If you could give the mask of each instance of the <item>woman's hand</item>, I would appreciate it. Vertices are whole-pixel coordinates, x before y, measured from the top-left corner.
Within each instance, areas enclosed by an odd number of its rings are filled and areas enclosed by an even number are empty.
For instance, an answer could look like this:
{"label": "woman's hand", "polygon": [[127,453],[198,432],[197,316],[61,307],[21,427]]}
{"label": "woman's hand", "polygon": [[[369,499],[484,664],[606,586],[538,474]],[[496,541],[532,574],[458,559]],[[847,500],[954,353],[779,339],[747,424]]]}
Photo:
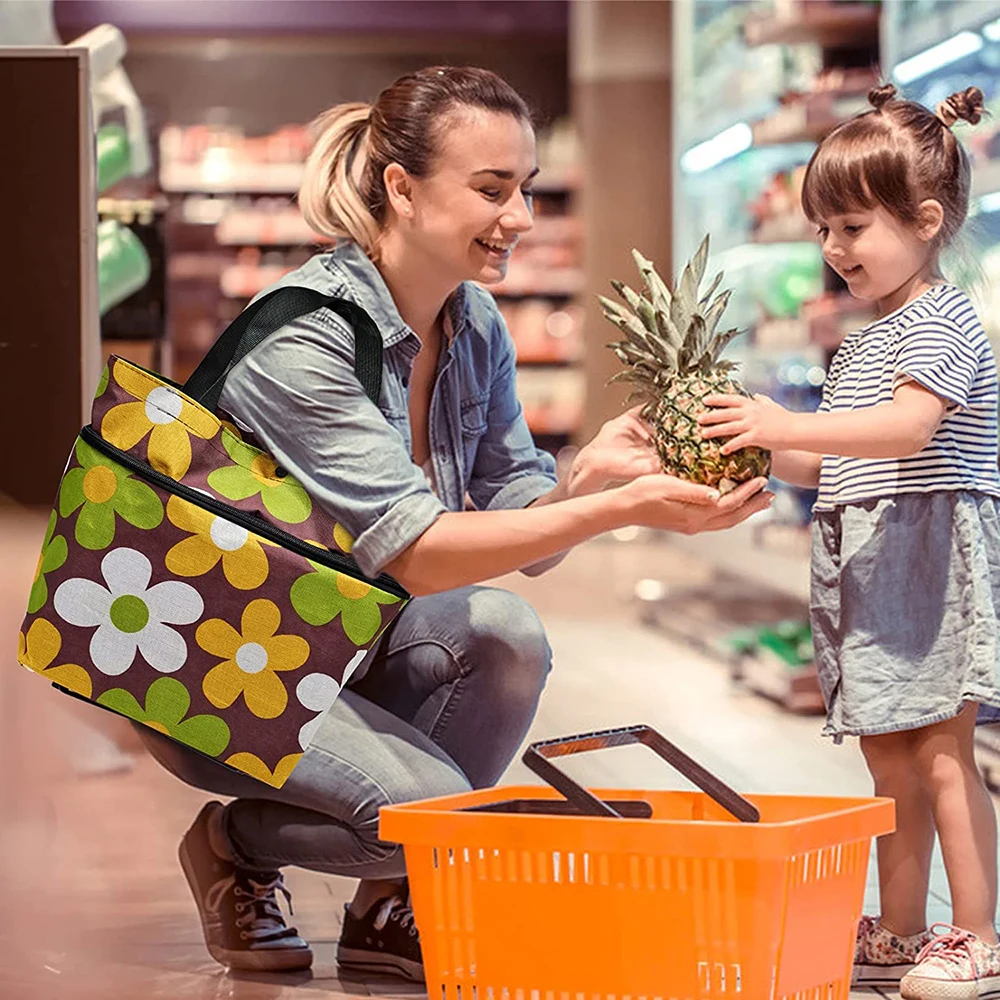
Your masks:
{"label": "woman's hand", "polygon": [[641,404],[605,423],[591,441],[577,452],[572,460],[565,482],[565,496],[570,497],[586,495],[629,482],[640,476],[661,472],[661,466],[648,425],[638,416],[642,408]]}
{"label": "woman's hand", "polygon": [[647,527],[687,534],[726,529],[769,507],[774,495],[764,490],[768,479],[759,478],[743,484],[721,498],[717,492],[705,486],[690,483],[665,474],[660,473],[640,477],[620,488],[628,506],[630,523]]}
{"label": "woman's hand", "polygon": [[698,416],[702,438],[709,439],[724,437],[732,438],[721,447],[722,455],[728,455],[750,445],[773,450],[787,448],[789,426],[795,415],[764,395],[757,395],[752,398],[736,395],[712,395],[705,398],[704,404],[712,409]]}

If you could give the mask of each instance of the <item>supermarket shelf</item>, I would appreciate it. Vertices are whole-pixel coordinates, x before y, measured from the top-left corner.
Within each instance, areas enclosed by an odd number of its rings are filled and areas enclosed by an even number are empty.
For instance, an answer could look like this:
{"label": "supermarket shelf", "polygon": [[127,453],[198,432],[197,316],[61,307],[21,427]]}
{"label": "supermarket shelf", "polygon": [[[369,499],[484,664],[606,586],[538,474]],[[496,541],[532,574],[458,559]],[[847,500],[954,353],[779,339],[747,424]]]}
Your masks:
{"label": "supermarket shelf", "polygon": [[955,0],[934,13],[921,13],[919,22],[899,31],[894,48],[893,56],[897,62],[926,49],[959,32],[966,30],[975,30],[996,18],[997,12],[994,5],[980,0]]}
{"label": "supermarket shelf", "polygon": [[223,170],[214,169],[208,164],[164,163],[160,171],[160,185],[163,190],[173,193],[280,193],[293,194],[297,192],[303,175],[304,163],[243,164],[230,164]]}
{"label": "supermarket shelf", "polygon": [[879,24],[879,12],[877,8],[859,3],[854,5],[822,3],[817,0],[807,0],[792,8],[792,15],[788,17],[751,13],[744,23],[744,36],[747,45],[817,43],[829,47],[855,43],[860,39],[876,41]]}
{"label": "supermarket shelf", "polygon": [[778,550],[767,544],[761,544],[761,529],[771,521],[769,515],[765,513],[724,532],[709,532],[692,536],[670,535],[670,546],[695,556],[714,568],[743,577],[761,586],[808,604],[810,575],[808,554],[805,548],[792,552]]}
{"label": "supermarket shelf", "polygon": [[753,145],[760,146],[819,141],[845,120],[869,107],[866,94],[820,92],[784,105],[769,117],[752,124]]}
{"label": "supermarket shelf", "polygon": [[554,354],[550,355],[525,354],[517,353],[517,367],[546,368],[565,368],[576,364],[576,359]]}

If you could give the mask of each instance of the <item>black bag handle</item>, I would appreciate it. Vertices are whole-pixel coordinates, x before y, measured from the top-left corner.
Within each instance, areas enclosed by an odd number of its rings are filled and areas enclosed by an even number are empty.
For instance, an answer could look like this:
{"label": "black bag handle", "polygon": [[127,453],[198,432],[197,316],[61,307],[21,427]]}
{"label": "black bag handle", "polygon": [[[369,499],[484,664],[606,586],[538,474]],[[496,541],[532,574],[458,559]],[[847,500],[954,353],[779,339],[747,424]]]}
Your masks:
{"label": "black bag handle", "polygon": [[521,759],[525,765],[558,791],[585,815],[620,817],[620,813],[577,783],[570,777],[550,763],[548,758],[639,743],[646,745],[734,816],[742,822],[757,823],[761,817],[757,808],[649,726],[638,725],[531,743]]}
{"label": "black bag handle", "polygon": [[301,286],[284,286],[265,295],[245,309],[221,334],[182,388],[185,393],[209,410],[214,412],[222,393],[226,378],[236,364],[272,333],[301,316],[325,307],[331,309],[350,323],[354,332],[355,344],[354,370],[368,397],[377,405],[380,396],[382,375],[382,338],[374,322],[365,310],[350,301]]}

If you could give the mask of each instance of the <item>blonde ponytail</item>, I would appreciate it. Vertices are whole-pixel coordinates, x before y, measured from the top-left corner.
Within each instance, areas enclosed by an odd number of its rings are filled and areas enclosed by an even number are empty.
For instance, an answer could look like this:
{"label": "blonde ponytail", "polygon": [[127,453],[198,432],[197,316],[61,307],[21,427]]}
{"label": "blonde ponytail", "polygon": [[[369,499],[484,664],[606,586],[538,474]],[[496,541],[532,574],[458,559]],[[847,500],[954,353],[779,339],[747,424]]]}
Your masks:
{"label": "blonde ponytail", "polygon": [[369,205],[370,199],[368,169],[368,138],[370,106],[362,103],[348,103],[336,106],[321,114],[312,124],[315,143],[306,163],[298,197],[300,209],[307,224],[316,232],[334,240],[349,239],[359,244],[370,257],[375,257],[381,228]]}

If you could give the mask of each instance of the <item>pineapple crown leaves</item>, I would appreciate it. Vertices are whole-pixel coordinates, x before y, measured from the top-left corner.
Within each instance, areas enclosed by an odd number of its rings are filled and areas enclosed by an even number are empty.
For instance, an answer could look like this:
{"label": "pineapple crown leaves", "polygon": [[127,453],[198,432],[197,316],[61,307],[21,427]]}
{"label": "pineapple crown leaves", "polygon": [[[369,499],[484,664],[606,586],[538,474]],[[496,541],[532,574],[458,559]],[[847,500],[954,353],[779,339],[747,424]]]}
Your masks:
{"label": "pineapple crown leaves", "polygon": [[731,290],[715,295],[723,276],[721,272],[715,276],[706,294],[698,296],[707,263],[709,240],[707,235],[672,290],[657,273],[653,263],[636,250],[631,253],[645,284],[646,297],[619,280],[610,283],[626,305],[621,305],[603,296],[598,296],[605,317],[625,334],[626,340],[608,344],[628,370],[614,377],[611,381],[631,381],[651,391],[663,388],[676,373],[734,369],[734,364],[718,361],[722,351],[740,331],[734,329],[716,335],[718,324],[730,300]]}

